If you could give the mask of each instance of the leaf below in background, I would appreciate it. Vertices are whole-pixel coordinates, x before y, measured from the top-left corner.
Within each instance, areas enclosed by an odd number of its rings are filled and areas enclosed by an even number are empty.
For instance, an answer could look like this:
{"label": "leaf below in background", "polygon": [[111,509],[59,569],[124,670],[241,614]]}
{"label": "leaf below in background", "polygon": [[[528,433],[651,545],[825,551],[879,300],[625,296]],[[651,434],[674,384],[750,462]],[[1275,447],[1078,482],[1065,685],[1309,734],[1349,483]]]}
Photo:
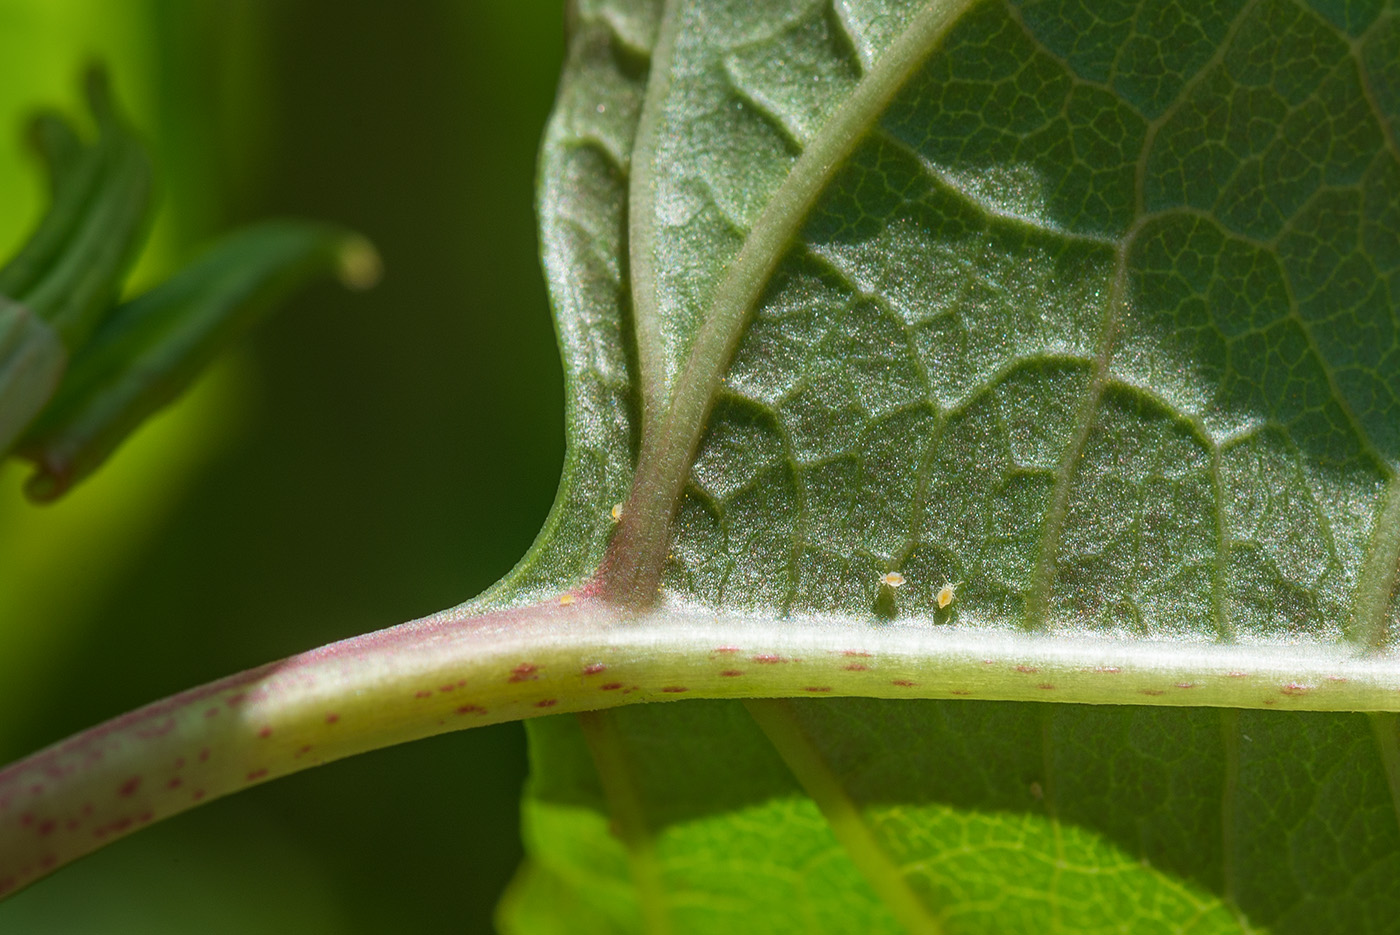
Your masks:
{"label": "leaf below in background", "polygon": [[[747,615],[774,630],[830,625],[976,637],[989,646],[986,675],[931,671],[920,692],[949,700],[818,699],[649,706],[531,723],[535,780],[525,806],[530,861],[501,910],[506,931],[1373,932],[1400,931],[1400,746],[1393,714],[1267,711],[1350,689],[1325,677],[1330,660],[1365,660],[1394,685],[1400,510],[1400,6],[1392,1],[899,3],[886,0],[592,2],[579,2],[565,79],[543,151],[540,197],[543,248],[570,385],[570,452],[558,507],[536,549],[491,598],[501,604],[554,593],[603,564],[603,584],[625,600],[706,613]],[[1086,643],[1185,675],[1125,707],[1054,703],[1071,678],[1080,701],[1109,700],[1117,668],[1040,670],[1037,662]],[[1317,675],[1228,706],[1229,678],[1281,660]],[[890,696],[901,686],[853,655],[837,692]],[[736,680],[783,662],[725,646]],[[611,505],[628,500],[605,555]],[[1038,693],[1041,703],[976,700]],[[1240,672],[1207,671],[1228,653]]]}

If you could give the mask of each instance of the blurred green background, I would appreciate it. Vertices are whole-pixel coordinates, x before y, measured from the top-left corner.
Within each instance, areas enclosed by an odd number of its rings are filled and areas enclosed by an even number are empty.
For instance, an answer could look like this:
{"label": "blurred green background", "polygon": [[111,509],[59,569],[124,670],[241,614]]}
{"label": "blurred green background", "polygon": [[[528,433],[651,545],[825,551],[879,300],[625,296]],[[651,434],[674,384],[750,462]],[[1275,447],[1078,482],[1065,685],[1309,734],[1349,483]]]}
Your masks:
{"label": "blurred green background", "polygon": [[[183,402],[143,429],[94,480],[54,508],[31,508],[20,499],[21,467],[0,468],[0,763],[120,712],[217,676],[458,603],[492,583],[526,551],[551,502],[562,457],[562,382],[536,250],[532,195],[536,151],[564,46],[561,4],[515,0],[421,0],[400,4],[322,0],[0,0],[0,253],[8,255],[43,209],[38,165],[19,145],[24,117],[41,104],[77,113],[80,68],[93,57],[109,63],[118,96],[153,146],[164,196],[155,233],[134,282],[159,280],[219,231],[259,216],[298,215],[344,223],[368,235],[383,252],[387,276],[373,292],[350,295],[328,284],[303,294],[228,355]],[[526,763],[519,724],[439,737],[313,770],[207,806],[127,839],[0,904],[0,933],[488,932],[495,900],[519,861],[517,801]]]}

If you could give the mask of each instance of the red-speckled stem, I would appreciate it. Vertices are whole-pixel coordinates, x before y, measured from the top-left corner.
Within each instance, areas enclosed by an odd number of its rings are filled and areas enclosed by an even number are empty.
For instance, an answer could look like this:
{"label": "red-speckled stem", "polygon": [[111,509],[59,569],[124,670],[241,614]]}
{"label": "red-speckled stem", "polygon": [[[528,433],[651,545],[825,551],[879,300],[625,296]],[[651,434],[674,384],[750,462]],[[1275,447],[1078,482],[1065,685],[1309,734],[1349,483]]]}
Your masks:
{"label": "red-speckled stem", "polygon": [[1056,639],[920,620],[890,624],[821,619],[733,617],[676,607],[629,615],[581,592],[552,603],[477,615],[461,609],[345,641],[224,679],[139,709],[33,755],[0,771],[0,895],[10,893],[62,865],[148,823],[262,781],[352,754],[446,731],[540,715],[684,698],[829,697],[1032,699],[1073,702],[1199,705],[1315,710],[1400,711],[1400,669],[1395,660],[1319,648],[1160,644],[1138,641]]}

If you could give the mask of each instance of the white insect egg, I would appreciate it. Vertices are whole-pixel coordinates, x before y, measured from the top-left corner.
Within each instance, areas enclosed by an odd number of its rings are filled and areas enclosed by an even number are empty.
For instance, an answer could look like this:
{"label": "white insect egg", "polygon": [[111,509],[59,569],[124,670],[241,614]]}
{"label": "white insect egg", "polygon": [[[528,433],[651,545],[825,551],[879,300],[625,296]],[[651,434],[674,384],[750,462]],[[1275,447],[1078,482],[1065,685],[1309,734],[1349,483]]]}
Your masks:
{"label": "white insect egg", "polygon": [[938,592],[936,598],[937,606],[939,610],[945,609],[952,603],[956,596],[956,589],[961,586],[962,582],[955,583],[945,582]]}
{"label": "white insect egg", "polygon": [[884,574],[880,579],[880,583],[885,586],[893,589],[897,589],[905,584],[906,580],[904,576],[897,572],[892,571]]}

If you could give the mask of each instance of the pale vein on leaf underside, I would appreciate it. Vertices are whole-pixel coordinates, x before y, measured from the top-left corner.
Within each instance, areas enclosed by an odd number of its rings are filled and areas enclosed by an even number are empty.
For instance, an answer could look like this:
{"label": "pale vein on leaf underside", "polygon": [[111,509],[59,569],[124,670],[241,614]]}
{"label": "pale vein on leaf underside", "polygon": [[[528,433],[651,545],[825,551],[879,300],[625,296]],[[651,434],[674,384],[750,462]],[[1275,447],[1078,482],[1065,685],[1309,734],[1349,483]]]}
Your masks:
{"label": "pale vein on leaf underside", "polygon": [[1351,39],[1348,45],[1349,54],[1357,70],[1359,83],[1367,105],[1379,127],[1388,149],[1396,160],[1400,162],[1400,139],[1397,139],[1396,131],[1377,100],[1370,74],[1365,64],[1365,53],[1363,47],[1380,24],[1395,18],[1400,14],[1380,15],[1361,35]]}
{"label": "pale vein on leaf underside", "polygon": [[1090,382],[1076,418],[1075,430],[1056,471],[1027,595],[1023,627],[1028,630],[1043,629],[1056,571],[1056,557],[1075,477],[1088,440],[1097,420],[1099,404],[1110,379],[1109,369],[1120,316],[1120,309],[1126,297],[1127,255],[1131,234],[1118,251],[1115,273],[1109,289],[1100,325],[1097,351]]}
{"label": "pale vein on leaf underside", "polygon": [[1400,830],[1400,717],[1393,713],[1379,713],[1373,712],[1368,715],[1386,778],[1392,804],[1393,815],[1397,822],[1397,830]]}
{"label": "pale vein on leaf underside", "polygon": [[1162,113],[1148,124],[1135,171],[1135,212],[1140,218],[1146,214],[1145,187],[1147,176],[1147,161],[1155,146],[1156,138],[1161,129],[1175,116],[1179,109],[1190,97],[1197,85],[1221,63],[1239,31],[1258,5],[1261,0],[1249,0],[1241,8],[1227,28],[1226,32],[1210,57],[1185,81],[1171,102]]}
{"label": "pale vein on leaf underside", "polygon": [[794,776],[825,817],[834,835],[852,861],[899,923],[914,935],[941,935],[943,926],[923,897],[912,888],[896,863],[883,848],[862,811],[848,795],[841,781],[809,738],[794,715],[788,701],[766,699],[745,701],[745,706]]}
{"label": "pale vein on leaf underside", "polygon": [[[655,601],[661,572],[669,552],[672,519],[713,400],[752,311],[796,233],[821,194],[896,95],[975,0],[931,0],[820,128],[772,197],[718,285],[688,358],[659,420],[646,420],[633,490],[601,576],[602,594],[619,603],[647,606]],[[665,42],[674,40],[674,10],[669,7],[655,63],[663,62]],[[641,124],[653,120],[662,100],[649,87]],[[638,341],[656,341],[655,326],[638,330]],[[643,353],[659,364],[659,342]],[[654,313],[654,280],[641,287],[651,291]],[[634,243],[648,231],[632,231]],[[634,181],[640,168],[634,159]],[[634,264],[633,277],[642,275]]]}
{"label": "pale vein on leaf underside", "polygon": [[1223,707],[1220,712],[1220,726],[1225,765],[1224,785],[1222,792],[1220,818],[1220,830],[1222,846],[1222,899],[1244,928],[1248,926],[1237,904],[1238,870],[1236,859],[1235,827],[1240,765],[1240,739],[1239,710]]}
{"label": "pale vein on leaf underside", "polygon": [[637,889],[644,931],[650,935],[666,935],[672,930],[665,900],[665,890],[653,835],[647,823],[644,804],[634,782],[629,758],[624,748],[615,713],[607,711],[579,712],[576,716],[586,741],[620,838],[627,851],[628,863]]}

